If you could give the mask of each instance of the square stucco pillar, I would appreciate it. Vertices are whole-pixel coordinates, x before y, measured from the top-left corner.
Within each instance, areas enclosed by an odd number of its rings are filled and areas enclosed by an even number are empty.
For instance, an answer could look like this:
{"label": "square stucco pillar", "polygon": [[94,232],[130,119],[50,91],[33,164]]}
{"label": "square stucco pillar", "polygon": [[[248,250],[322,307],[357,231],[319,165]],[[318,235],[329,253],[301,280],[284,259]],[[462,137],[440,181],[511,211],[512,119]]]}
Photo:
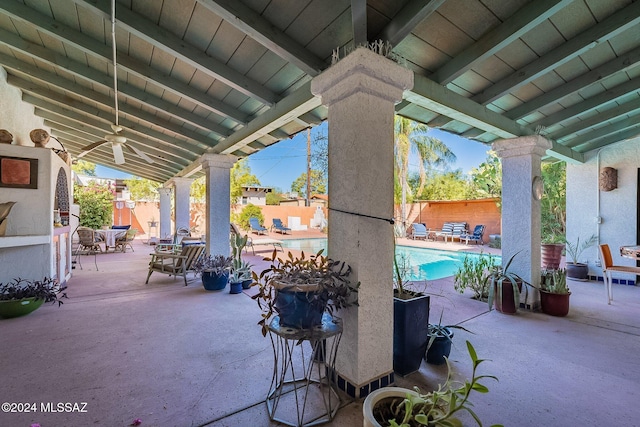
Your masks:
{"label": "square stucco pillar", "polygon": [[190,190],[193,179],[189,178],[176,177],[171,179],[174,187],[175,197],[175,226],[176,230],[180,228],[190,229]]}
{"label": "square stucco pillar", "polygon": [[171,227],[171,197],[172,189],[170,188],[164,187],[158,189],[160,201],[160,219],[160,238],[166,238],[172,235]]}
{"label": "square stucco pillar", "polygon": [[230,170],[237,160],[237,156],[218,154],[204,154],[201,158],[202,164],[206,174],[206,246],[208,254],[229,256],[231,252],[230,243],[230,208],[231,204],[230,191]]}
{"label": "square stucco pillar", "polygon": [[386,385],[393,382],[393,293],[392,271],[394,246],[393,226],[389,221],[393,216],[394,170],[394,105],[402,99],[403,91],[413,87],[413,73],[392,61],[365,48],[359,48],[314,79],[311,85],[312,94],[319,96],[328,109],[329,154],[329,216],[328,253],[331,258],[346,262],[353,268],[352,279],[361,283],[358,295],[359,306],[350,308],[339,313],[344,320],[344,331],[340,345],[336,367],[339,376],[338,385],[344,380],[346,392],[355,397],[362,397],[370,391],[372,385]]}
{"label": "square stucco pillar", "polygon": [[[501,159],[502,165],[502,260],[503,266],[514,254],[519,253],[514,259],[510,268],[526,281],[536,286],[540,284],[541,260],[541,213],[540,200],[535,196],[534,180],[541,180],[541,158],[552,145],[549,141],[538,135],[496,141],[491,147]],[[537,292],[530,292],[530,298],[525,302],[521,296],[521,303],[525,303],[530,309],[537,309],[539,304],[539,296]]]}

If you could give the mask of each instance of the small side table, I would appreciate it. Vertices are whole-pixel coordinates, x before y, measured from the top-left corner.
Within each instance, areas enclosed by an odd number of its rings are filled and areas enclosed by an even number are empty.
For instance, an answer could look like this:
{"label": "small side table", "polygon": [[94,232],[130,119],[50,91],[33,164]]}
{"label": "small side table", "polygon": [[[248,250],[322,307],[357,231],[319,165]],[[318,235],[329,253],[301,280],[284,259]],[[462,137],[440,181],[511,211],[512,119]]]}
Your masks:
{"label": "small side table", "polygon": [[[343,329],[342,320],[324,314],[320,325],[312,329],[297,329],[280,325],[280,318],[276,315],[269,326],[269,330],[274,354],[274,368],[272,380],[266,403],[270,419],[290,426],[301,427],[313,426],[331,421],[338,410],[340,399],[328,376],[335,374],[335,360]],[[289,415],[295,413],[297,417],[294,422],[277,416],[278,414]]]}

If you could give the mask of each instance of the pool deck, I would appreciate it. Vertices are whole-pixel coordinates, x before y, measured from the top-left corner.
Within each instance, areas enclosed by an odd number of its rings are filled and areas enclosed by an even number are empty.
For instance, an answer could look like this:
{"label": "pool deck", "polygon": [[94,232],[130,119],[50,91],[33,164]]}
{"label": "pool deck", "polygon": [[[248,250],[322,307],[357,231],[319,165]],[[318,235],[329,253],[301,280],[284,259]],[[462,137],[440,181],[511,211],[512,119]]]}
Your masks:
{"label": "pool deck", "polygon": [[[282,425],[267,418],[265,399],[271,379],[273,356],[270,340],[262,336],[256,324],[260,317],[258,305],[246,295],[204,291],[197,278],[189,277],[189,287],[168,276],[153,274],[148,285],[144,285],[151,248],[137,239],[134,243],[135,252],[99,254],[97,272],[90,256],[83,259],[84,270],[75,269],[67,291],[69,298],[61,308],[47,305],[24,317],[0,320],[3,342],[0,349],[3,370],[1,396],[3,402],[37,403],[38,412],[0,413],[0,426],[25,427],[38,422],[42,427],[129,426],[139,418],[141,427],[234,426],[268,427]],[[602,282],[571,282],[571,312],[563,319],[523,310],[513,317],[488,310],[487,304],[454,292],[451,277],[428,282],[432,321],[442,313],[444,324],[461,323],[473,333],[456,330],[451,359],[456,376],[467,377],[471,369],[464,342],[470,340],[481,358],[491,359],[481,366],[482,373],[497,375],[499,382],[486,380],[490,393],[473,397],[474,410],[487,426],[496,423],[517,427],[599,425],[638,426],[640,406],[636,404],[640,391],[640,372],[637,356],[640,352],[640,288],[613,284],[615,301],[608,306]],[[396,381],[397,385],[431,390],[445,379],[445,367],[422,364],[420,370]],[[351,427],[362,425],[362,402],[345,400],[330,426]],[[86,403],[85,412],[43,412],[38,405],[50,402]],[[258,266],[269,249],[253,255],[244,256]],[[437,243],[451,250],[454,244]],[[293,238],[302,237],[302,233],[293,232]],[[466,418],[464,426],[475,425]]]}

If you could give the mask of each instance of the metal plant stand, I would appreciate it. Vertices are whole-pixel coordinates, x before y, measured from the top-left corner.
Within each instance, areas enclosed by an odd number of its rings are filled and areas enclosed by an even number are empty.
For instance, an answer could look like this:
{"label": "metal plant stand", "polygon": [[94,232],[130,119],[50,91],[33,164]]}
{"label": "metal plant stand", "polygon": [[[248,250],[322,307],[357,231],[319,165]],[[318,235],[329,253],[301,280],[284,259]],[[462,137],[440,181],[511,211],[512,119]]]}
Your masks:
{"label": "metal plant stand", "polygon": [[[268,326],[274,354],[274,367],[272,381],[266,402],[270,419],[290,426],[303,427],[316,425],[331,421],[339,408],[340,399],[329,378],[335,374],[335,360],[343,329],[341,319],[335,319],[324,313],[321,325],[311,329],[297,329],[280,325],[280,320],[277,315]],[[278,414],[289,415],[296,413],[296,421],[284,419]]]}

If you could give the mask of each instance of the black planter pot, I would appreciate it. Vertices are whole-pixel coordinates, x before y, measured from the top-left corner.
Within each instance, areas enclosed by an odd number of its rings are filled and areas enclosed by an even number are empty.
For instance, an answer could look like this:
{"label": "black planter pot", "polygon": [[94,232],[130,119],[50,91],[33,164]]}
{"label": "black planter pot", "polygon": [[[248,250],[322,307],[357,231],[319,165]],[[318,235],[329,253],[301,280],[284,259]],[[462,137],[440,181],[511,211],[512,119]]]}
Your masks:
{"label": "black planter pot", "polygon": [[586,281],[588,280],[588,265],[580,263],[566,263],[566,271],[567,277],[573,279],[573,280]]}
{"label": "black planter pot", "polygon": [[317,303],[313,304],[314,296],[313,292],[306,292],[292,291],[279,289],[276,294],[275,305],[277,309],[281,325],[301,329],[308,329],[321,324],[325,307],[321,307]]}
{"label": "black planter pot", "polygon": [[393,369],[399,375],[404,376],[409,374],[418,370],[425,354],[428,342],[428,334],[430,298],[429,296],[417,293],[413,293],[413,297],[409,299],[394,298]]}
{"label": "black planter pot", "polygon": [[[437,334],[427,351],[425,355],[425,361],[430,364],[441,365],[445,363],[445,357],[449,357],[451,349],[454,332],[447,328],[444,328],[448,336]],[[431,340],[431,336],[429,336],[429,340]]]}

